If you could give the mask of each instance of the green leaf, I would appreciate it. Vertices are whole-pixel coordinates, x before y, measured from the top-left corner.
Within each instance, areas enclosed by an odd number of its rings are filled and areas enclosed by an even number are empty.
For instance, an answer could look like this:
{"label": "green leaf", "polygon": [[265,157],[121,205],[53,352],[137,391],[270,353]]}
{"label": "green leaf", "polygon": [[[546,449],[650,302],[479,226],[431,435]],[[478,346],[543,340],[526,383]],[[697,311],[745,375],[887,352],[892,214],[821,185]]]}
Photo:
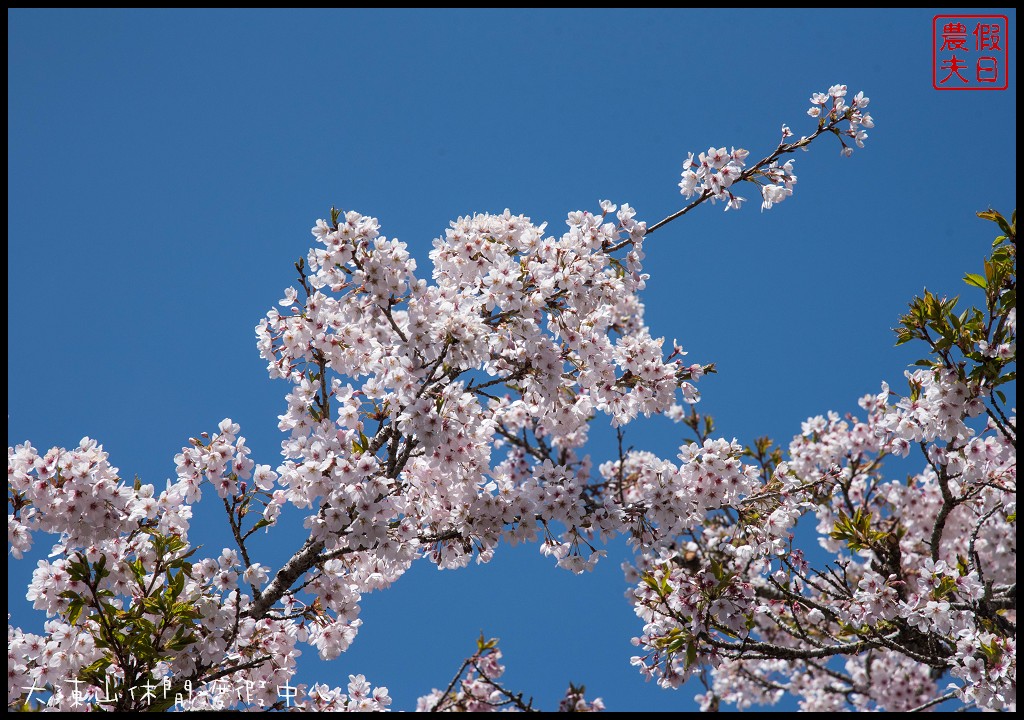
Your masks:
{"label": "green leaf", "polygon": [[171,580],[170,585],[172,599],[177,599],[183,591],[185,577],[184,573],[179,571]]}
{"label": "green leaf", "polygon": [[970,569],[966,558],[961,555],[957,555],[957,564],[956,566],[961,575],[965,576],[969,574]]}
{"label": "green leaf", "polygon": [[958,588],[954,579],[948,576],[943,576],[940,580],[939,585],[932,592],[932,596],[934,600],[941,600],[946,597],[955,594]]}
{"label": "green leaf", "polygon": [[168,643],[167,643],[166,648],[173,651],[180,651],[186,649],[196,641],[196,636],[192,634],[177,636]]}
{"label": "green leaf", "polygon": [[264,518],[260,520],[253,526],[252,531],[258,530],[268,526],[273,525],[273,521],[268,519]]}
{"label": "green leaf", "polygon": [[68,565],[69,579],[80,582],[86,582],[89,578],[90,574],[88,564],[82,561],[73,561]]}
{"label": "green leaf", "polygon": [[685,637],[680,635],[674,638],[667,643],[664,648],[667,653],[672,654],[679,652],[688,641]]}
{"label": "green leaf", "polygon": [[[101,675],[111,666],[111,660],[105,657],[97,660],[80,670],[80,676],[90,676]],[[98,685],[102,686],[102,682]]]}
{"label": "green leaf", "polygon": [[187,602],[175,602],[171,609],[171,615],[176,618],[187,620],[201,619],[202,615],[198,608]]}
{"label": "green leaf", "polygon": [[[1015,235],[1014,228],[1005,219],[1001,214],[991,209],[990,210],[978,212],[977,216],[982,219],[986,219],[997,223],[1003,232],[1007,235]],[[1015,212],[1014,210],[1013,219],[1013,226],[1015,226]]]}
{"label": "green leaf", "polygon": [[477,641],[478,651],[482,652],[488,650],[495,648],[497,646],[499,639],[497,638],[492,638],[486,641],[482,632]]}
{"label": "green leaf", "polygon": [[143,582],[145,574],[143,564],[140,559],[137,559],[128,563],[131,570],[137,582],[141,584]]}
{"label": "green leaf", "polygon": [[965,275],[964,280],[965,283],[984,289],[988,288],[986,278],[980,275],[970,273]]}
{"label": "green leaf", "polygon": [[685,668],[689,668],[691,666],[696,662],[697,658],[697,650],[695,644],[691,642],[687,645],[686,654],[686,659]]}
{"label": "green leaf", "polygon": [[84,606],[84,604],[81,599],[76,599],[71,602],[67,616],[67,622],[71,625],[75,625],[80,616]]}

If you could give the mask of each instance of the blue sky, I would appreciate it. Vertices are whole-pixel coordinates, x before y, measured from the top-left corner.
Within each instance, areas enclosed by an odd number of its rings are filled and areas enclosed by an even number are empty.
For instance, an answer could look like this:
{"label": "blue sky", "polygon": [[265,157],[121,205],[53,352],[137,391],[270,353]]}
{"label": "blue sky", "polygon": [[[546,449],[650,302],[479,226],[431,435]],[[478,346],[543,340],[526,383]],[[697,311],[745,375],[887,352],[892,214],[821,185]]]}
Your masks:
{"label": "blue sky", "polygon": [[[812,132],[808,97],[838,82],[869,95],[877,127],[850,160],[827,137],[796,159],[795,196],[762,214],[753,187],[741,212],[706,206],[655,234],[647,244],[647,318],[655,336],[676,337],[696,362],[715,362],[720,373],[702,382],[703,410],[714,415],[721,435],[748,441],[762,434],[787,442],[810,414],[856,411],[856,399],[886,380],[896,386],[917,348],[894,348],[890,329],[914,293],[960,294],[963,274],[978,268],[995,232],[973,214],[990,206],[1009,214],[1016,201],[1016,27],[1014,10],[965,10],[1009,15],[1009,90],[949,93],[932,89],[932,18],[939,10],[853,10],[325,11],[8,11],[8,443],[72,447],[86,434],[101,442],[124,477],[160,484],[174,473],[173,456],[188,440],[228,417],[239,422],[257,461],[277,465],[285,384],[269,381],[255,347],[254,326],[294,280],[293,264],[311,245],[310,227],[334,205],[380,218],[383,234],[406,241],[425,275],[430,244],[457,215],[512,209],[560,233],[567,211],[596,208],[599,199],[630,203],[651,224],[683,206],[676,184],[685,154],[735,144],[761,158],[775,147],[784,121],[799,135]],[[302,662],[298,682],[344,684],[350,672],[391,688],[396,708],[412,708],[416,696],[446,685],[480,632],[502,638],[510,685],[551,709],[571,679],[615,709],[690,709],[695,687],[673,693],[645,683],[627,662],[642,625],[625,602],[620,547],[592,574],[573,577],[530,548],[504,549],[490,565],[442,573],[423,562],[390,590],[363,598],[363,627],[351,650],[331,665]],[[628,431],[627,443],[673,458],[681,428],[658,418]],[[42,626],[22,598],[35,561],[26,558],[8,571],[11,621],[27,630]],[[602,462],[610,435],[596,432],[593,455]],[[261,549],[271,561],[300,536]],[[198,517],[216,525],[216,508],[200,507]],[[201,537],[214,554],[228,539]]]}

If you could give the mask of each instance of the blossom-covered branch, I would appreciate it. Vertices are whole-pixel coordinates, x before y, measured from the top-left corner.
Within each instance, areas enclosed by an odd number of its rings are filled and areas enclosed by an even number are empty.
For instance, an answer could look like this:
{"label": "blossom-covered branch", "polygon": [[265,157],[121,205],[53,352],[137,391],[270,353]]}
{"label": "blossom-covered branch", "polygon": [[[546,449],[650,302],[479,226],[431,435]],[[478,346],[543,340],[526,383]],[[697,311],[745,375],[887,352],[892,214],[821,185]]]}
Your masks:
{"label": "blossom-covered branch", "polygon": [[[904,319],[900,338],[928,341],[933,359],[909,377],[910,395],[894,400],[887,389],[861,400],[868,418],[813,417],[784,454],[765,439],[749,447],[715,437],[711,419],[697,413],[698,383],[715,365],[685,362],[683,348],[654,335],[644,321],[644,242],[647,235],[708,200],[739,208],[738,182],[758,184],[766,210],[791,195],[796,180],[789,154],[828,133],[861,147],[872,122],[862,92],[847,105],[845,85],[811,97],[817,130],[795,142],[786,126],[779,147],[748,168],[746,150],[711,149],[685,162],[679,189],[690,204],[649,228],[632,207],[602,200],[599,212],[571,212],[561,236],[512,212],[458,218],[433,244],[430,273],[423,277],[404,243],[383,236],[376,218],[334,209],[312,229],[317,246],[296,264],[297,280],[255,330],[269,375],[287,383],[281,463],[259,465],[231,419],[194,439],[175,457],[178,477],[159,493],[149,484],[126,485],[94,440],[41,454],[27,442],[9,450],[9,548],[19,558],[40,532],[59,537],[52,560],[40,561],[28,597],[52,618],[41,637],[9,626],[9,705],[66,708],[114,706],[118,710],[243,708],[337,710],[386,709],[389,693],[354,674],[346,688],[291,686],[300,644],[311,644],[325,660],[343,654],[359,631],[362,594],[386,588],[420,559],[448,569],[490,560],[502,543],[538,542],[540,551],[574,573],[594,568],[607,538],[625,534],[635,551],[635,610],[646,623],[634,664],[667,687],[696,675],[705,682],[704,704],[770,702],[791,691],[809,708],[923,708],[942,695],[933,675],[949,671],[964,702],[997,709],[1015,703],[1015,533],[1015,418],[1000,387],[1015,377],[1015,224],[993,215],[1008,232],[982,275],[967,280],[986,291],[986,310],[955,315],[952,302],[925,295]],[[484,639],[446,688],[421,699],[421,709],[533,709],[532,702],[500,684],[500,652]],[[622,445],[622,428],[641,414],[676,417],[697,433],[673,462]],[[188,538],[192,508],[205,491],[217,493],[234,547],[198,560]],[[256,532],[282,533],[281,512],[289,505],[305,513],[305,534],[276,570],[258,562],[248,543]],[[618,457],[597,463],[586,453],[590,423],[603,414],[620,433]],[[813,568],[793,539],[797,520],[813,513],[831,562]],[[883,460],[921,448],[927,463],[908,485],[883,479]],[[601,709],[571,685],[561,709]]]}

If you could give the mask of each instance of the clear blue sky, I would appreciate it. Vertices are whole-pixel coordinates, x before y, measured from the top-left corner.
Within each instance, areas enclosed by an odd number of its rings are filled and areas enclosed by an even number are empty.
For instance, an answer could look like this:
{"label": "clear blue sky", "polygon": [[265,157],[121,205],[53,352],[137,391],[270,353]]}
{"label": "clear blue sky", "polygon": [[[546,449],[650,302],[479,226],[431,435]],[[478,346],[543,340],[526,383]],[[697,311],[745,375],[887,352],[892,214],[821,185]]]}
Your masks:
{"label": "clear blue sky", "polygon": [[[796,158],[796,194],[764,214],[751,187],[742,212],[707,206],[653,236],[647,247],[647,317],[655,336],[677,337],[694,361],[718,363],[719,374],[702,382],[703,410],[715,415],[721,434],[746,441],[763,434],[787,442],[810,414],[856,411],[856,399],[886,380],[896,385],[917,348],[894,348],[891,327],[915,292],[961,293],[963,273],[976,270],[995,232],[973,214],[990,206],[1009,214],[1016,201],[1016,11],[988,10],[1010,16],[1010,79],[1007,91],[943,92],[932,88],[932,10],[447,11],[8,11],[8,443],[73,447],[84,434],[99,439],[124,477],[160,484],[175,473],[172,457],[188,440],[228,417],[240,423],[258,462],[278,464],[285,383],[269,381],[255,347],[254,326],[294,280],[293,264],[311,245],[310,227],[334,205],[380,218],[384,234],[408,242],[424,273],[431,242],[459,214],[513,210],[560,229],[568,210],[596,209],[599,198],[632,204],[651,223],[683,206],[676,184],[686,152],[735,144],[760,157],[775,148],[784,121],[799,135],[812,132],[808,97],[836,82],[867,93],[876,122],[865,149],[844,160],[830,137]],[[642,626],[625,600],[619,550],[581,578],[561,571],[531,548],[502,549],[490,565],[443,573],[422,562],[391,590],[363,597],[363,627],[351,650],[329,666],[303,657],[298,682],[344,684],[351,672],[390,688],[397,708],[411,709],[416,696],[446,684],[481,632],[502,638],[510,685],[552,709],[571,679],[615,709],[690,710],[694,687],[673,693],[645,683],[627,662]],[[659,418],[629,431],[626,442],[674,458],[681,428]],[[14,625],[42,629],[23,597],[35,557],[9,570],[9,601]],[[294,535],[256,552],[267,563],[302,541]],[[194,536],[215,554],[230,540],[198,530]],[[218,525],[217,508],[203,505],[195,525]],[[606,460],[608,434],[595,433],[594,460]]]}

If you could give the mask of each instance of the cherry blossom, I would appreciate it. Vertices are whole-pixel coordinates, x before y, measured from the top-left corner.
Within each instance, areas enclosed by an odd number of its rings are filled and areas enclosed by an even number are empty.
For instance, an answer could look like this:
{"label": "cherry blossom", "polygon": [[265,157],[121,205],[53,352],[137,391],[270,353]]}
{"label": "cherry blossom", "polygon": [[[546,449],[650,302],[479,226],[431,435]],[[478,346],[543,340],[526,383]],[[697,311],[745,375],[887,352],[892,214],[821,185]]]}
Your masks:
{"label": "cherry blossom", "polygon": [[[985,311],[956,315],[953,302],[925,294],[902,319],[897,339],[928,342],[929,358],[908,375],[903,396],[886,386],[860,399],[863,416],[824,411],[807,419],[785,450],[762,438],[750,445],[716,435],[711,417],[697,413],[699,386],[716,366],[684,361],[685,351],[646,325],[644,246],[655,231],[706,201],[741,207],[740,184],[757,184],[766,210],[792,196],[797,179],[788,155],[829,133],[863,148],[869,99],[838,84],[810,98],[817,131],[796,141],[787,125],[777,148],[755,164],[746,150],[722,144],[686,158],[679,186],[689,205],[650,225],[629,204],[600,200],[595,209],[569,212],[558,232],[513,212],[457,217],[433,242],[426,273],[373,216],[335,209],[311,229],[315,246],[295,265],[298,277],[256,328],[257,348],[270,376],[286,387],[278,426],[283,436],[280,461],[258,463],[238,424],[229,419],[189,441],[174,458],[177,476],[163,487],[124,481],[96,440],[41,453],[28,442],[9,448],[9,553],[21,559],[40,533],[57,539],[50,557],[38,561],[26,598],[49,618],[39,636],[9,625],[9,706],[37,703],[51,709],[301,709],[315,711],[386,710],[390,692],[353,673],[346,687],[291,685],[303,650],[332,661],[358,640],[363,595],[388,588],[419,560],[451,570],[491,560],[504,544],[533,543],[559,567],[578,574],[595,568],[612,537],[625,536],[635,556],[625,569],[640,626],[633,666],[668,689],[699,681],[701,706],[771,704],[791,693],[806,710],[913,710],[949,700],[984,709],[1015,709],[1015,417],[1002,392],[1015,359],[1015,226],[990,213],[1006,234],[994,251],[990,273],[972,283],[985,289]],[[530,699],[505,687],[498,641],[481,639],[447,686],[420,697],[419,710],[533,710]],[[640,448],[588,455],[589,428],[604,417],[620,437],[638,416],[668,415],[691,432],[669,459]],[[248,541],[255,533],[275,533],[288,506],[303,513],[303,535],[280,568],[258,562]],[[225,511],[230,548],[197,548],[188,540],[193,506],[205,497]],[[560,710],[600,711],[605,705],[570,683]],[[882,470],[895,455],[917,463],[909,478],[886,476]],[[798,527],[816,534],[824,565],[797,545]]]}

